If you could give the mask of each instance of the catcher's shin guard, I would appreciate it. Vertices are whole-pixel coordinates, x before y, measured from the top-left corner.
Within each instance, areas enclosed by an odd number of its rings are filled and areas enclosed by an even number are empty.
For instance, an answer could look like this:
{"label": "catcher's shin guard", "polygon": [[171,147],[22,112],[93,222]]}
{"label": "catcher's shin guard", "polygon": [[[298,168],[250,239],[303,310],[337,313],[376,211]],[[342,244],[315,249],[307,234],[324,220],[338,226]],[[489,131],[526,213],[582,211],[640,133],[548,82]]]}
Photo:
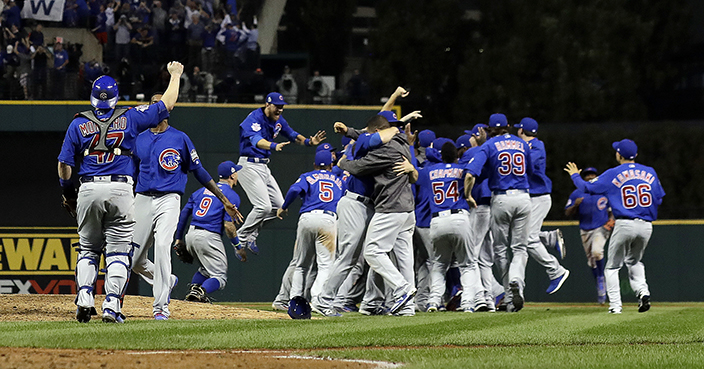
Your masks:
{"label": "catcher's shin guard", "polygon": [[131,268],[132,254],[131,249],[130,252],[121,252],[113,251],[105,254],[106,265],[105,286],[106,299],[103,305],[103,309],[109,308],[116,313],[121,312],[122,300],[126,290]]}
{"label": "catcher's shin guard", "polygon": [[77,290],[77,295],[74,303],[79,306],[93,308],[94,306],[95,284],[97,279],[98,273],[99,254],[89,250],[80,249],[80,245],[76,245],[79,253],[76,265],[75,274]]}

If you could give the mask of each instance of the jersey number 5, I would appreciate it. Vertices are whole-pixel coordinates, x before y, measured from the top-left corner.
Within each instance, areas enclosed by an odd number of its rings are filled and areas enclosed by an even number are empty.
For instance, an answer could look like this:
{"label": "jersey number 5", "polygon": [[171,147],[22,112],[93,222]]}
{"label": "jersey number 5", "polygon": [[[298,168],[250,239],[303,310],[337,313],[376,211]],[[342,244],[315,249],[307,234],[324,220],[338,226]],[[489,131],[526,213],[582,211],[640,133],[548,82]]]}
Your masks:
{"label": "jersey number 5", "polygon": [[526,170],[525,158],[524,153],[518,152],[511,154],[507,152],[502,152],[497,156],[500,162],[500,166],[498,168],[498,173],[503,176],[513,173],[514,175],[521,176],[525,174]]}
{"label": "jersey number 5", "polygon": [[651,185],[643,183],[638,185],[639,186],[629,185],[623,186],[621,189],[622,204],[625,209],[632,209],[637,206],[644,207],[648,207],[652,204]]}
{"label": "jersey number 5", "polygon": [[199,209],[196,211],[195,215],[201,217],[205,216],[207,213],[212,203],[212,198],[208,197],[204,197],[201,201],[199,205]]}
{"label": "jersey number 5", "polygon": [[325,202],[330,202],[334,199],[333,186],[334,184],[331,182],[319,181],[319,197],[320,201]]}
{"label": "jersey number 5", "polygon": [[453,202],[458,202],[460,195],[458,189],[458,181],[453,181],[448,183],[450,184],[445,192],[444,186],[445,182],[432,182],[432,186],[433,194],[434,195],[433,200],[436,205],[440,205],[444,203],[446,199],[452,199]]}

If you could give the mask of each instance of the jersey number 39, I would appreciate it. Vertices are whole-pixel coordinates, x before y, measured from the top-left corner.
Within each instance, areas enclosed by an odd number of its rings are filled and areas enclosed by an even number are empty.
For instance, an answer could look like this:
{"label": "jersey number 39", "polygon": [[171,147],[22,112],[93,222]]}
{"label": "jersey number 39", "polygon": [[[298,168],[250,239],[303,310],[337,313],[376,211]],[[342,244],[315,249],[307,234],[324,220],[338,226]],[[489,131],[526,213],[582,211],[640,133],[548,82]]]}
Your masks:
{"label": "jersey number 39", "polygon": [[521,176],[526,173],[526,169],[525,158],[524,154],[520,152],[516,152],[512,154],[507,152],[503,152],[498,155],[498,160],[500,161],[500,165],[498,168],[498,173],[503,176],[513,173],[514,175]]}

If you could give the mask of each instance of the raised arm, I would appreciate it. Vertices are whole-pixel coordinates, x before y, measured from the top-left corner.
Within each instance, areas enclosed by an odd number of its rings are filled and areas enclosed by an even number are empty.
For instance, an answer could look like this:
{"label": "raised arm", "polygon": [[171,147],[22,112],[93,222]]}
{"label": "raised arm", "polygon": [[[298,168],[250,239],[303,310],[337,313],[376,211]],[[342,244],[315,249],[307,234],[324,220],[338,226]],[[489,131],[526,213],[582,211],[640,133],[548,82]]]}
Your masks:
{"label": "raised arm", "polygon": [[398,97],[405,97],[410,93],[407,90],[400,86],[399,86],[389,98],[382,108],[381,111],[390,111],[393,106],[394,106],[395,102]]}
{"label": "raised arm", "polygon": [[167,69],[171,76],[169,84],[166,90],[162,96],[161,100],[170,112],[174,107],[179,95],[180,79],[183,72],[183,65],[177,61],[173,61],[167,64]]}

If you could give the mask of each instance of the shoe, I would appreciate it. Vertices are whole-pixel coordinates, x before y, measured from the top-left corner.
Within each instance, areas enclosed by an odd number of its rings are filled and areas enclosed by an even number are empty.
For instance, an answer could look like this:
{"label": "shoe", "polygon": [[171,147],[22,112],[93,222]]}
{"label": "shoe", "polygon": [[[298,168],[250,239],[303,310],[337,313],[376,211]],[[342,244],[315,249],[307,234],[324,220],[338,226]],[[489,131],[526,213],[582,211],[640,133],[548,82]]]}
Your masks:
{"label": "shoe", "polygon": [[[495,297],[495,302],[494,304],[497,310],[502,311],[503,311],[507,310],[505,308],[506,304],[504,304],[505,292],[504,292]],[[501,308],[503,305],[503,310]]]}
{"label": "shoe", "polygon": [[378,306],[376,307],[369,307],[364,309],[360,309],[359,312],[363,315],[371,316],[380,315],[388,315],[389,313],[388,309],[386,307],[382,306]]}
{"label": "shoe", "polygon": [[639,300],[639,303],[638,312],[645,312],[649,310],[650,308],[650,296],[648,295],[642,295]]}
{"label": "shoe", "polygon": [[171,286],[167,301],[167,304],[170,303],[170,296],[173,289],[178,283],[178,278],[177,276],[172,274],[171,277]]}
{"label": "shoe", "polygon": [[89,307],[84,307],[78,306],[78,307],[76,311],[76,318],[78,322],[85,323],[89,322],[91,319],[91,308]]}
{"label": "shoe", "polygon": [[597,276],[597,288],[598,302],[600,305],[604,305],[606,301],[605,281],[603,276],[599,276],[598,278]]}
{"label": "shoe", "polygon": [[429,303],[427,306],[426,312],[430,313],[437,312],[438,312],[438,305],[433,303]]}
{"label": "shoe", "polygon": [[550,294],[554,294],[556,292],[560,289],[564,282],[569,276],[570,273],[569,270],[565,270],[565,272],[563,275],[552,280],[551,281],[546,293]]}
{"label": "shoe", "polygon": [[414,287],[413,289],[403,295],[396,301],[394,305],[389,311],[390,314],[395,314],[401,310],[415,295],[417,291]]}
{"label": "shoe", "polygon": [[359,308],[355,305],[346,305],[341,308],[337,309],[340,310],[343,312],[358,312],[359,310]]}
{"label": "shoe", "polygon": [[330,309],[326,309],[322,310],[321,314],[326,317],[342,317],[342,314],[339,312],[334,308],[328,308]]}
{"label": "shoe", "polygon": [[475,312],[487,312],[490,310],[486,303],[478,303],[472,310]]}
{"label": "shoe", "polygon": [[286,302],[274,301],[272,304],[272,308],[275,310],[288,311],[288,302]]}
{"label": "shoe", "polygon": [[115,313],[113,310],[109,309],[104,309],[103,312],[102,321],[106,323],[124,323],[124,318],[122,314],[120,313]]}
{"label": "shoe", "polygon": [[259,251],[259,249],[257,245],[255,240],[251,240],[246,242],[246,246],[254,255],[258,255]]}
{"label": "shoe", "polygon": [[619,308],[609,308],[609,314],[621,314],[622,312],[623,311]]}
{"label": "shoe", "polygon": [[566,249],[565,247],[563,235],[561,230],[557,228],[556,232],[557,234],[557,238],[556,242],[555,247],[560,257],[560,259],[564,259],[566,255]]}
{"label": "shoe", "polygon": [[512,312],[517,312],[522,309],[524,304],[524,300],[520,292],[520,288],[518,282],[514,281],[509,283],[509,288],[512,295],[512,299],[511,306],[507,306],[507,311]]}
{"label": "shoe", "polygon": [[461,301],[462,293],[463,291],[459,288],[446,304],[446,310],[451,311],[456,311],[460,305]]}
{"label": "shoe", "polygon": [[154,319],[157,320],[168,320],[169,318],[165,315],[162,313],[158,313],[154,315]]}

